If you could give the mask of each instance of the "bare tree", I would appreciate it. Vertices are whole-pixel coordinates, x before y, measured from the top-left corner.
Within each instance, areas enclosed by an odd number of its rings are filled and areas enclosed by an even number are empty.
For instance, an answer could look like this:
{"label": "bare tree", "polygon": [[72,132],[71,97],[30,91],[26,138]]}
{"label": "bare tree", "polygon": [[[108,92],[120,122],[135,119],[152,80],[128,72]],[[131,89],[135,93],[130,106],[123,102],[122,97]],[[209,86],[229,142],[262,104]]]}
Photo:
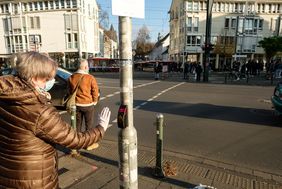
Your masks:
{"label": "bare tree", "polygon": [[108,29],[109,25],[109,15],[107,11],[103,10],[100,4],[98,4],[99,12],[99,25],[106,29]]}
{"label": "bare tree", "polygon": [[146,55],[148,55],[153,48],[154,44],[150,41],[151,37],[150,36],[150,32],[146,25],[144,25],[139,29],[138,34],[136,40],[135,39],[134,43],[136,47],[135,53],[135,59],[140,59],[145,60]]}

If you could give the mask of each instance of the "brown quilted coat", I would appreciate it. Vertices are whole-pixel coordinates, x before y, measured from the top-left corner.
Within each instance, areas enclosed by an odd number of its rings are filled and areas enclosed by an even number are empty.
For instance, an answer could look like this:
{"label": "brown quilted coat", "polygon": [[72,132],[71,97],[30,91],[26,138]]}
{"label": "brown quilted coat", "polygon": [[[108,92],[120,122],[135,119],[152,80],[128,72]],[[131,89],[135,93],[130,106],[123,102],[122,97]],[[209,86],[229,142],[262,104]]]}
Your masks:
{"label": "brown quilted coat", "polygon": [[57,157],[57,152],[53,145],[56,143],[69,148],[85,148],[101,139],[104,134],[103,128],[99,126],[83,133],[77,133],[64,121],[56,110],[44,96],[39,94],[30,84],[14,76],[2,76],[0,79],[0,188],[40,189],[54,189],[58,188]]}

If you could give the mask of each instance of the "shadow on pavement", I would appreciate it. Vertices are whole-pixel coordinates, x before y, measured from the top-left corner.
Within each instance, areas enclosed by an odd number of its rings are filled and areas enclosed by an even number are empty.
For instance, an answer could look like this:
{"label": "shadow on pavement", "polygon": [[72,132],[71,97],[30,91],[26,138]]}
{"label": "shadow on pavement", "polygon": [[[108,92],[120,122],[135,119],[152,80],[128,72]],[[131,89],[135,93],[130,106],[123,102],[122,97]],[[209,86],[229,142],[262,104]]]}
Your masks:
{"label": "shadow on pavement", "polygon": [[[172,178],[167,177],[160,179],[153,176],[153,168],[151,167],[138,167],[138,174],[149,178],[156,179],[162,182],[168,183],[176,186],[188,188],[192,188],[196,185],[193,185],[184,181],[179,180]],[[97,161],[113,166],[118,167],[118,161],[113,160],[109,159],[99,156],[97,156],[87,152],[80,152],[80,155],[86,158],[88,158]]]}
{"label": "shadow on pavement", "polygon": [[[220,120],[237,122],[244,123],[260,125],[276,127],[281,127],[281,117],[274,116],[273,110],[262,109],[248,108],[239,107],[223,106],[201,103],[194,104],[188,103],[179,103],[159,101],[151,101],[150,104],[145,105],[138,108],[141,110],[155,112],[185,116],[201,118]],[[134,100],[134,107],[141,104],[146,101]]]}

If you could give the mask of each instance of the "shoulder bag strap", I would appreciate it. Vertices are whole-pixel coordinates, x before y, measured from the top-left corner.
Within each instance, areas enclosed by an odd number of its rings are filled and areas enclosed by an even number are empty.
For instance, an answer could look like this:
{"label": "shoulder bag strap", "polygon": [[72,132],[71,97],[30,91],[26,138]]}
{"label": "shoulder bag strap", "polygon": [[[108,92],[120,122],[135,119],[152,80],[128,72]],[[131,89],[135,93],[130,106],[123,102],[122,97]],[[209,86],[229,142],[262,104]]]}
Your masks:
{"label": "shoulder bag strap", "polygon": [[79,80],[77,84],[73,93],[72,94],[76,93],[81,82],[83,77],[85,76],[83,75],[82,75]]}

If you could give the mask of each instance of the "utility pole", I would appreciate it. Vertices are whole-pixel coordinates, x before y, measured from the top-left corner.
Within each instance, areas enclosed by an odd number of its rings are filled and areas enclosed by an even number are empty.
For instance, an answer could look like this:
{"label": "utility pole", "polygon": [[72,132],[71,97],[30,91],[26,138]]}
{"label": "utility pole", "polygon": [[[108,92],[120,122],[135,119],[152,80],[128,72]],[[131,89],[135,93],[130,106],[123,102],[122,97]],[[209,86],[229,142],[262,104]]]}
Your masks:
{"label": "utility pole", "polygon": [[212,10],[213,0],[207,0],[207,6],[206,23],[206,27],[205,44],[205,55],[203,67],[204,67],[203,81],[206,82],[208,82],[209,72],[210,54],[211,46],[211,30],[212,14]]}
{"label": "utility pole", "polygon": [[132,27],[131,18],[127,16],[119,16],[119,26],[120,58],[120,98],[121,104],[118,113],[118,126],[120,129],[118,134],[119,154],[119,171],[120,189],[138,189],[138,170],[137,147],[137,134],[136,130],[133,125],[133,83],[132,70],[133,66],[132,57],[132,45],[131,41]]}

